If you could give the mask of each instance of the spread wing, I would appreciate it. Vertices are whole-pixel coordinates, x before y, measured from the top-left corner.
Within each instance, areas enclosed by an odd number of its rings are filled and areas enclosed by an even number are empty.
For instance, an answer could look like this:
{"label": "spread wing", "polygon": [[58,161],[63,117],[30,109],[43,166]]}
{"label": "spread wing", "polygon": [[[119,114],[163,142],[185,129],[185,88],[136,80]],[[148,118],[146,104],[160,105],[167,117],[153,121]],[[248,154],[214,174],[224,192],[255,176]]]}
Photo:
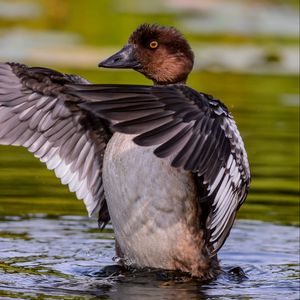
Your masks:
{"label": "spread wing", "polygon": [[104,122],[78,107],[80,101],[77,97],[66,94],[64,85],[74,83],[89,84],[85,80],[77,76],[64,74],[45,68],[29,68],[24,65],[13,64],[0,64],[0,144],[7,145],[24,146],[38,158],[47,165],[48,169],[53,170],[62,183],[69,186],[70,191],[75,192],[78,199],[83,199],[90,216],[99,214],[100,221],[104,224],[109,220],[102,183],[102,157],[107,143],[111,135]]}
{"label": "spread wing", "polygon": [[133,139],[136,144],[143,146],[157,145],[154,152],[158,157],[171,159],[171,165],[193,172],[199,189],[199,202],[205,216],[205,223],[212,248],[212,256],[222,246],[233,224],[237,210],[246,198],[250,182],[250,174],[246,151],[242,140],[232,117],[222,103],[208,95],[197,92],[183,85],[153,86],[91,85],[85,86],[70,86],[74,94],[89,100],[81,106],[102,118],[113,121],[113,130],[129,134],[139,134]]}

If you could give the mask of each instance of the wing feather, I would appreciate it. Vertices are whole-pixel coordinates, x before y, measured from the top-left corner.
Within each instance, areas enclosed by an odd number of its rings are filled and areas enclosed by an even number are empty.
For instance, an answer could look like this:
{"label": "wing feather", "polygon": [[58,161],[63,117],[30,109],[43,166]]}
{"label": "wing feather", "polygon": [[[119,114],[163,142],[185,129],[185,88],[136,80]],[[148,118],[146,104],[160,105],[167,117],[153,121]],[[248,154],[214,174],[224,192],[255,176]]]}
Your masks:
{"label": "wing feather", "polygon": [[65,84],[86,82],[82,79],[43,68],[29,68],[24,65],[14,64],[0,64],[0,144],[21,146],[25,147],[44,163],[47,165],[48,169],[53,170],[63,184],[68,184],[70,190],[76,193],[76,197],[83,200],[90,215],[96,215],[102,208],[107,210],[102,185],[102,157],[107,143],[111,134],[104,126],[101,120],[78,108],[78,97],[67,95],[63,88]]}
{"label": "wing feather", "polygon": [[83,198],[90,215],[100,210],[100,216],[107,207],[104,197],[101,174],[103,152],[111,134],[103,122],[102,117],[112,122],[112,130],[135,135],[134,142],[142,146],[156,146],[154,152],[157,156],[169,159],[172,166],[182,168],[195,174],[195,181],[199,186],[199,204],[211,208],[205,213],[207,234],[212,246],[213,256],[223,244],[232,226],[237,210],[246,198],[250,182],[249,164],[243,142],[232,117],[222,103],[203,93],[199,93],[183,85],[155,86],[111,85],[91,85],[79,77],[64,74],[44,68],[31,68],[15,64],[0,64],[0,143],[24,146],[56,173],[63,183],[69,185],[70,190],[75,191],[78,198]]}

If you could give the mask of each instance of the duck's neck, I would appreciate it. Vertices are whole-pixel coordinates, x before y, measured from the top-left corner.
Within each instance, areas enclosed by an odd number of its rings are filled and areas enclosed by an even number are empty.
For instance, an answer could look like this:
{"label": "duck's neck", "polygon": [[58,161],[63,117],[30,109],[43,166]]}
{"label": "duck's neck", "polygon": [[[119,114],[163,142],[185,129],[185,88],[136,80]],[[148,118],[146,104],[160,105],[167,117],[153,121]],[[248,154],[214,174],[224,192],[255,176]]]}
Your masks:
{"label": "duck's neck", "polygon": [[156,86],[162,86],[166,85],[179,84],[185,85],[186,83],[186,81],[181,81],[171,82],[167,82],[163,81],[165,82],[160,82],[153,80],[153,85]]}

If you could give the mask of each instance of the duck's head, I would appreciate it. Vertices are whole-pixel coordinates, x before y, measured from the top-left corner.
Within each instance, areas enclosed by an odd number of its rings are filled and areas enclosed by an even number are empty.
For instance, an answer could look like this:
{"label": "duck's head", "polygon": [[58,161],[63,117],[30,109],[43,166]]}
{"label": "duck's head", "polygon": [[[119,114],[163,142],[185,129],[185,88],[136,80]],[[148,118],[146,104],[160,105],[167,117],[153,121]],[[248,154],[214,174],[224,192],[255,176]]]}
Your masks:
{"label": "duck's head", "polygon": [[165,27],[157,25],[142,24],[130,36],[127,44],[119,51],[103,61],[99,63],[99,67],[110,68],[131,68],[143,74],[148,78],[153,80],[154,84],[162,84],[185,83],[189,74],[192,70],[194,59],[193,53],[188,43],[181,33],[172,27]]}

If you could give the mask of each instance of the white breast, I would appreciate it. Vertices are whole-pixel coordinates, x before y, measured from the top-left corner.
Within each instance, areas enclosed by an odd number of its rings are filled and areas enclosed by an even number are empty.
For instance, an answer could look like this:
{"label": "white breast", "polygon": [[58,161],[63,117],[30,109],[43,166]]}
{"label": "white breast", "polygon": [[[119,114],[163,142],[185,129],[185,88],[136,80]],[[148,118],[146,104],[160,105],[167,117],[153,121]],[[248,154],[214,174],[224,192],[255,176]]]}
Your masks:
{"label": "white breast", "polygon": [[194,245],[196,239],[193,235],[195,231],[198,208],[195,200],[196,190],[192,175],[188,172],[176,169],[170,166],[168,162],[154,156],[152,147],[140,147],[132,142],[133,135],[115,133],[108,145],[104,157],[103,178],[105,193],[110,214],[116,237],[123,253],[128,260],[140,266],[149,266],[170,269],[174,268],[173,262],[185,246],[192,246],[197,252],[199,245]]}

